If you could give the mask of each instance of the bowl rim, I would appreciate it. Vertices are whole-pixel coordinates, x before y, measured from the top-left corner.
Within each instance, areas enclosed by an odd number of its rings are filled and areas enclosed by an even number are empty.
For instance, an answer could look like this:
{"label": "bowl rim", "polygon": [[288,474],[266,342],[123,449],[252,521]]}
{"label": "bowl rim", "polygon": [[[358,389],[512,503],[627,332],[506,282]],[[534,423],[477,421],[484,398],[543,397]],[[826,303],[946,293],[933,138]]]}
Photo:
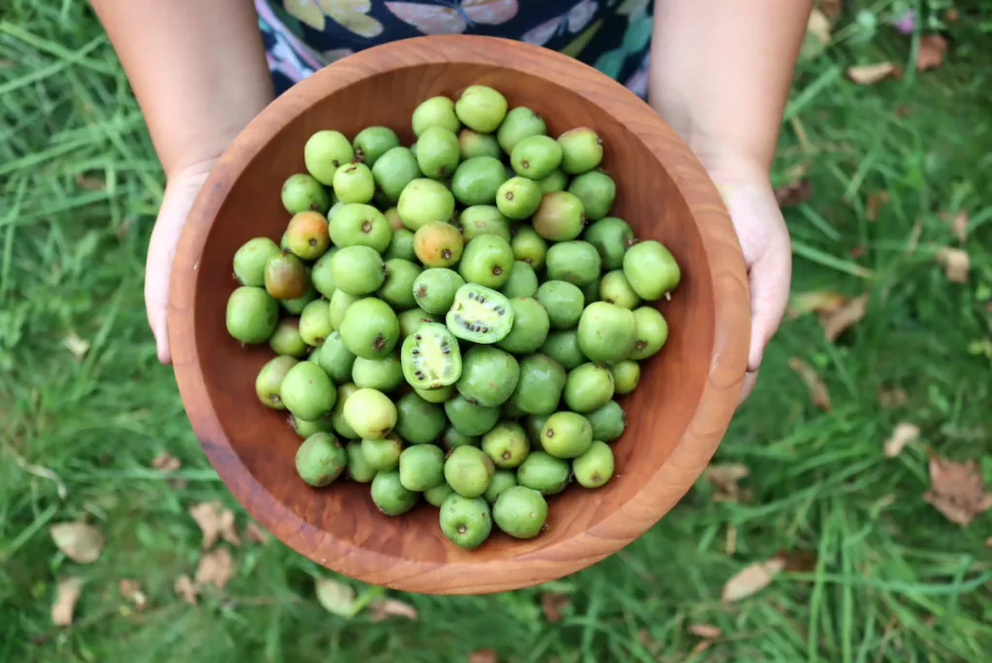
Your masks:
{"label": "bowl rim", "polygon": [[[399,590],[438,594],[479,594],[523,588],[556,579],[588,567],[629,544],[655,524],[685,495],[709,462],[731,421],[745,375],[750,334],[750,298],[743,254],[728,212],[714,183],[686,143],[647,103],[619,82],[570,56],[515,40],[471,35],[445,35],[405,39],[361,50],[315,72],[270,103],[230,144],[206,179],[188,215],[175,254],[170,282],[168,325],[174,372],[186,412],[203,450],[222,481],[250,515],[284,543],[315,562],[357,580]],[[202,375],[195,339],[197,270],[213,220],[243,171],[271,139],[316,101],[367,78],[406,66],[454,62],[519,69],[531,75],[548,78],[551,70],[590,78],[595,82],[579,93],[625,124],[660,160],[694,216],[711,269],[714,306],[713,348],[707,377],[695,412],[667,461],[648,480],[644,487],[613,513],[577,536],[508,560],[434,562],[388,557],[312,527],[277,500],[247,471],[223,431]]]}

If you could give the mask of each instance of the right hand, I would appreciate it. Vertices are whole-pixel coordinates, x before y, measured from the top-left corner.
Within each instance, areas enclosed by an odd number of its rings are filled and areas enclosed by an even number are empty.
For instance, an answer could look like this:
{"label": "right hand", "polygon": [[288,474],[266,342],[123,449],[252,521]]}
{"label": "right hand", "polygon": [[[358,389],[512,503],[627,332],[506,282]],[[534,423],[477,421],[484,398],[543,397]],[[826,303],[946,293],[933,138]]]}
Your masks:
{"label": "right hand", "polygon": [[169,178],[151,237],[147,254],[145,280],[145,298],[147,318],[156,341],[157,355],[160,362],[170,365],[172,360],[167,327],[170,274],[177,245],[189,212],[196,197],[217,159],[213,158],[198,162],[177,170]]}

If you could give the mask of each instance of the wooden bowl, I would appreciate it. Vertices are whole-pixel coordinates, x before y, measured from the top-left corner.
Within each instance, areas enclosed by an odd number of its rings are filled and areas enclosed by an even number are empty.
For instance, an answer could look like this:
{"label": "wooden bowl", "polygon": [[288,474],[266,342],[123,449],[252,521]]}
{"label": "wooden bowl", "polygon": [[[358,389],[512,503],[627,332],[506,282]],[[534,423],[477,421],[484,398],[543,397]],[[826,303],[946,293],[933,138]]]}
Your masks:
{"label": "wooden bowl", "polygon": [[[425,593],[480,594],[530,586],[578,571],[617,551],[654,525],[689,489],[714,453],[735,409],[745,371],[750,326],[749,292],[741,249],[718,192],[690,150],[648,105],[612,79],[569,57],[518,42],[474,36],[419,37],[365,50],[323,69],[274,101],[233,142],[210,174],[190,214],[174,260],[170,294],[169,329],[175,373],[188,416],[208,458],[229,489],[259,523],[296,551],[335,571],[372,584]],[[670,301],[659,305],[671,327],[666,347],[643,365],[640,387],[620,401],[629,416],[626,433],[613,444],[618,475],[601,490],[573,487],[549,501],[548,528],[533,540],[515,540],[496,531],[481,548],[468,552],[447,541],[439,530],[437,509],[423,503],[399,519],[379,514],[370,499],[369,486],[340,481],[326,489],[311,490],[295,474],[294,455],[300,442],[282,414],[258,405],[254,391],[255,374],[272,353],[267,345],[243,349],[225,332],[225,302],[237,284],[232,276],[232,256],[244,241],[263,234],[278,242],[289,217],[281,205],[279,191],[286,176],[303,170],[303,144],[314,131],[334,127],[350,137],[366,125],[381,124],[397,129],[406,145],[412,144],[411,113],[419,102],[439,93],[455,98],[462,88],[475,83],[490,85],[504,93],[512,106],[527,105],[545,117],[552,137],[575,126],[594,127],[606,144],[604,167],[617,180],[619,191],[613,213],[627,220],[641,239],[654,238],[668,246],[682,267],[683,279]]]}

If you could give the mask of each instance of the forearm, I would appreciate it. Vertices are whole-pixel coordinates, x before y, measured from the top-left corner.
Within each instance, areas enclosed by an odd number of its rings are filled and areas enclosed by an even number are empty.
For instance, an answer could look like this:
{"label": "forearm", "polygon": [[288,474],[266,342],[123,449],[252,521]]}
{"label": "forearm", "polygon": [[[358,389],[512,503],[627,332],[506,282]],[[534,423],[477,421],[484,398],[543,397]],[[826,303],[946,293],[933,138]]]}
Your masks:
{"label": "forearm", "polygon": [[812,5],[812,0],[656,0],[651,60],[650,103],[686,140],[704,163],[717,159],[739,161],[742,167],[759,169],[767,173],[771,165],[796,61]]}
{"label": "forearm", "polygon": [[91,0],[124,68],[146,120],[157,154],[167,174],[218,155],[238,132],[272,99],[273,91],[253,4],[250,0]]}

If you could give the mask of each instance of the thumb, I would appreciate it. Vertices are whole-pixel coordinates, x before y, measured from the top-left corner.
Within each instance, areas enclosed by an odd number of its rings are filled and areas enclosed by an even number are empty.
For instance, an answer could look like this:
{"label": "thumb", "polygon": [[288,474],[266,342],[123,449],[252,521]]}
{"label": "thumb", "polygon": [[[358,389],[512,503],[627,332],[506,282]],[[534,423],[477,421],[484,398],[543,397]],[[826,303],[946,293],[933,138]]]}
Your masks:
{"label": "thumb", "polygon": [[169,287],[172,264],[178,242],[189,211],[197,194],[206,178],[206,173],[188,177],[180,177],[170,181],[167,186],[151,237],[146,262],[145,285],[144,291],[147,319],[155,339],[158,359],[164,364],[170,364],[172,360],[168,335],[168,309]]}

